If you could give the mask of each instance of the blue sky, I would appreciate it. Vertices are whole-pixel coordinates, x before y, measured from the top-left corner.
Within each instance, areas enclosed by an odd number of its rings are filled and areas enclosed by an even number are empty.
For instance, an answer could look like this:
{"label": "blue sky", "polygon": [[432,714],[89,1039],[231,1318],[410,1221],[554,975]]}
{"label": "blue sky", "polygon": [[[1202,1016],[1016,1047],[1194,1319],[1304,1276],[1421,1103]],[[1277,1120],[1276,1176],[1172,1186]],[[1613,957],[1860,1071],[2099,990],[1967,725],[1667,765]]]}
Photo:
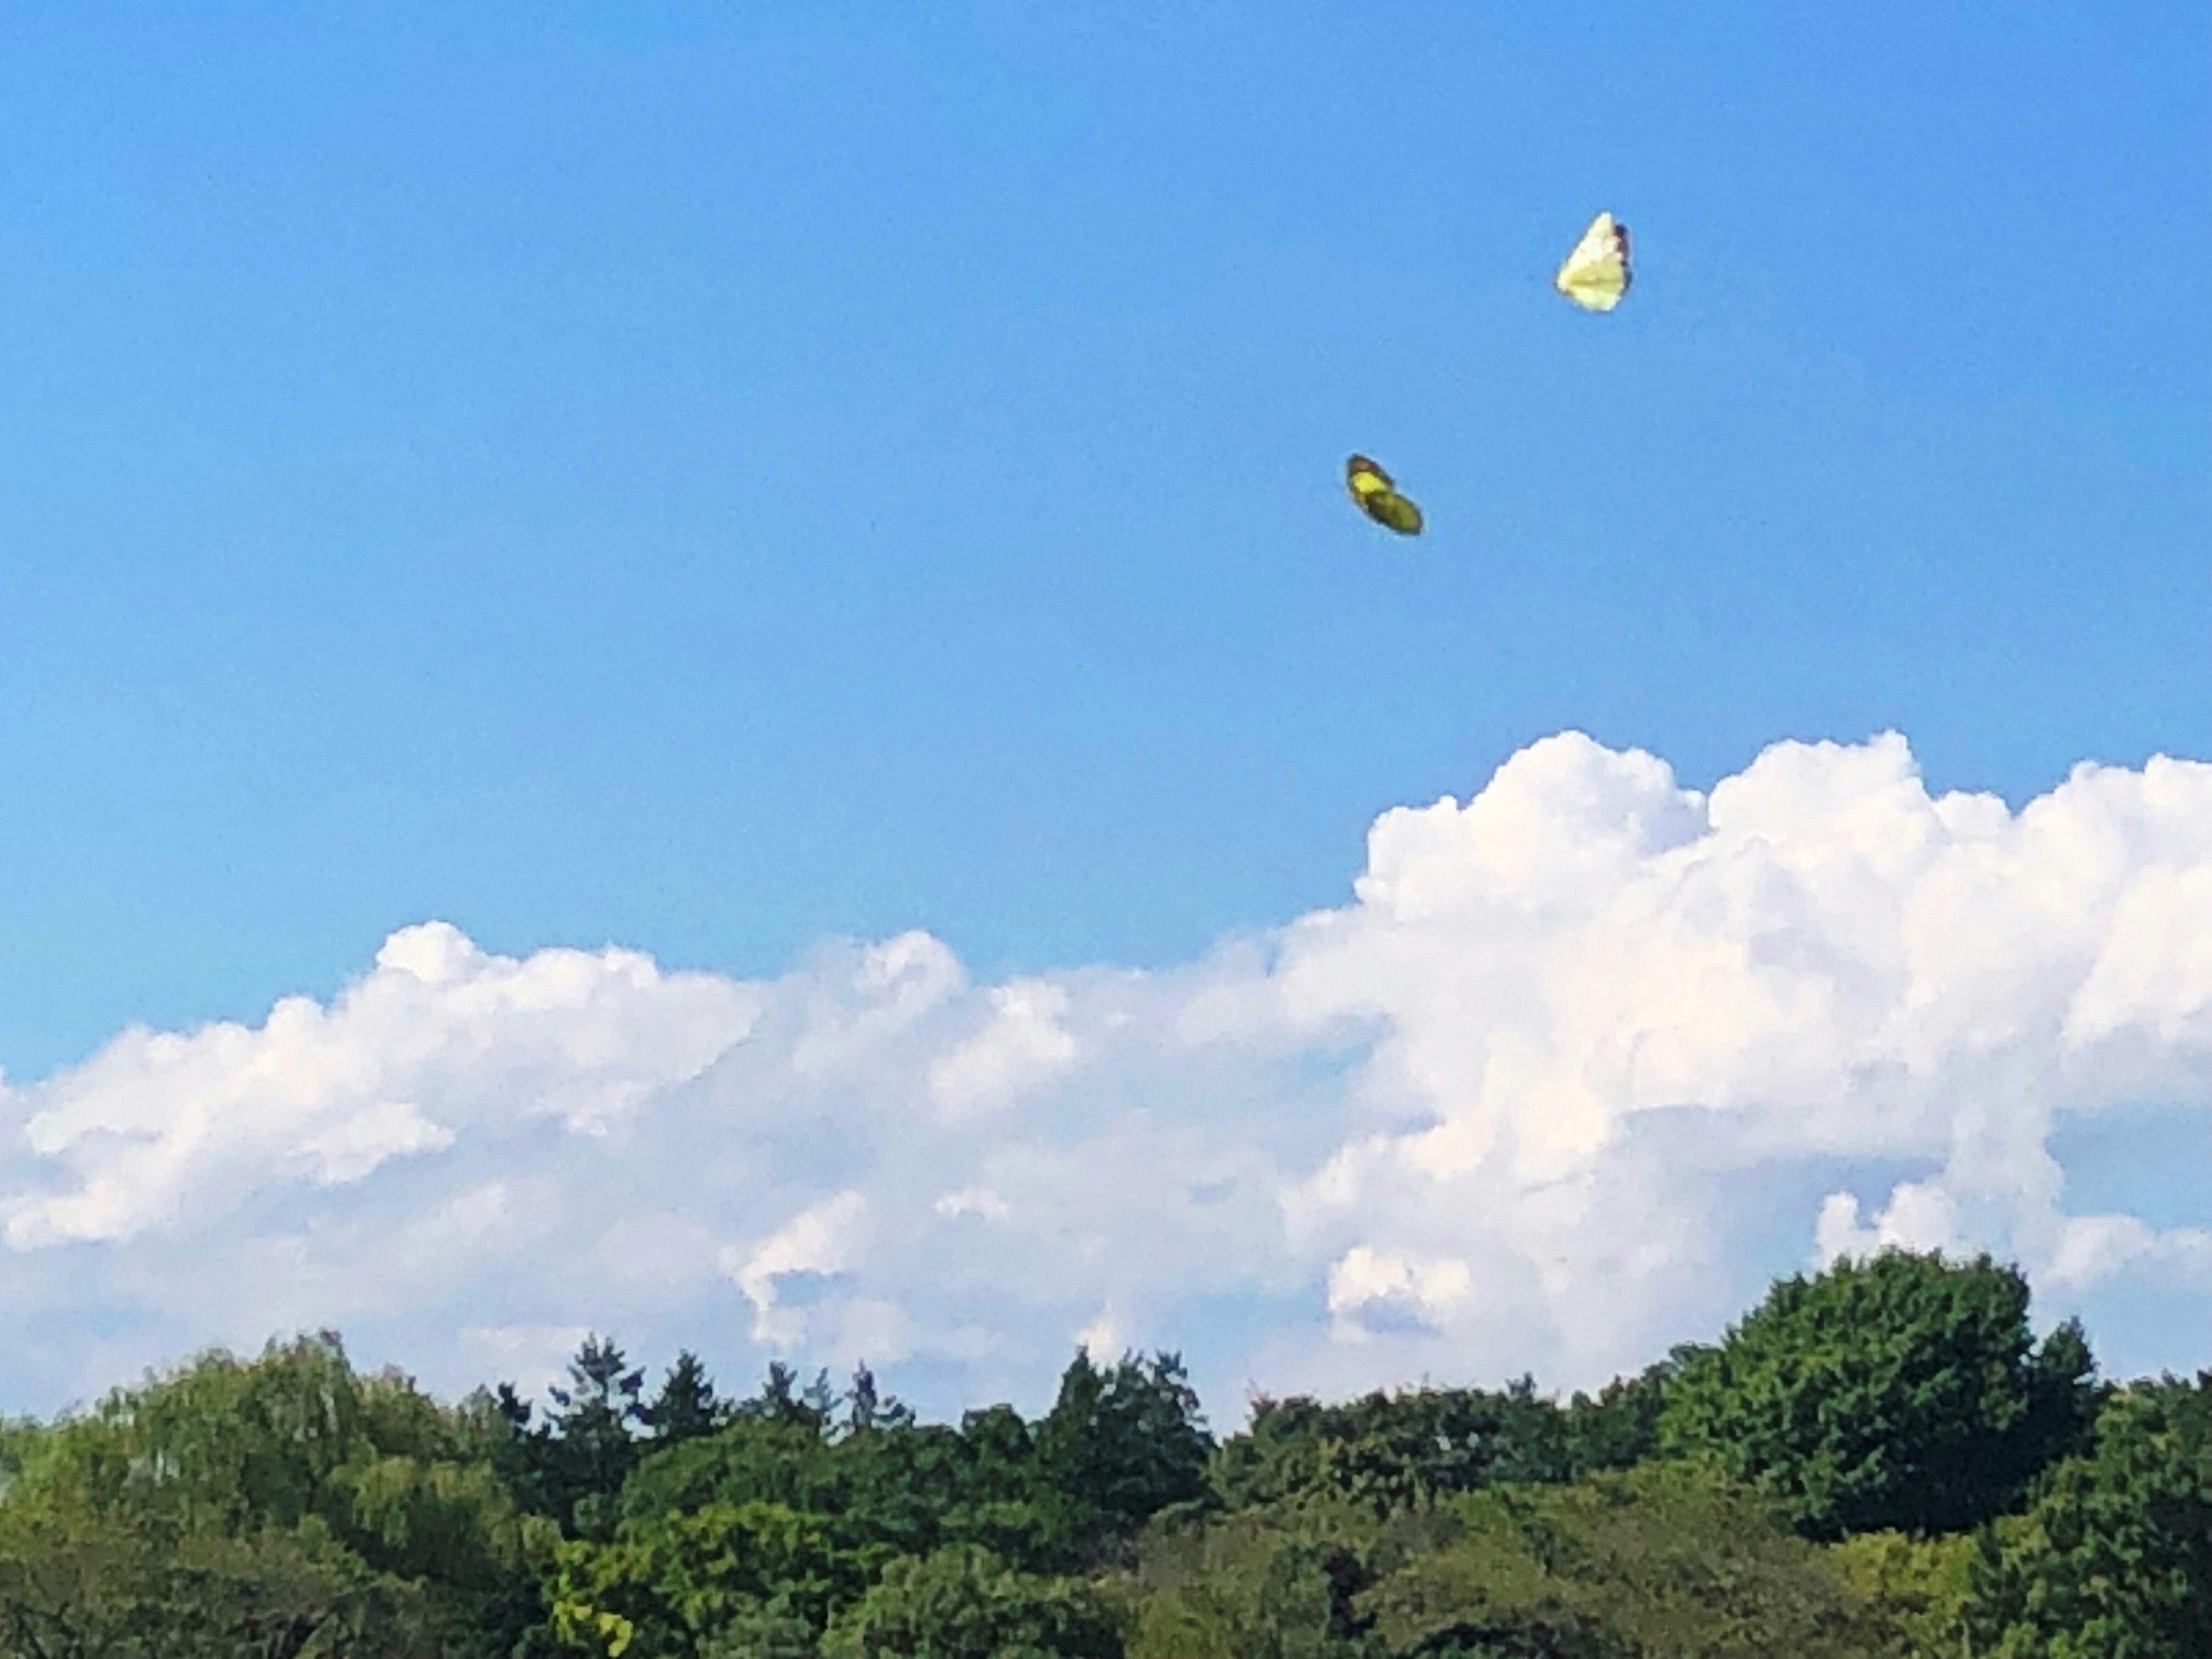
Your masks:
{"label": "blue sky", "polygon": [[[1778,741],[1906,734],[1930,788],[2042,795],[2080,762],[2211,756],[2212,103],[2201,16],[2184,5],[1790,8],[1156,7],[398,7],[309,17],[240,7],[11,6],[0,82],[0,1069],[19,1088],[82,1061],[123,1029],[262,1020],[277,997],[336,995],[395,929],[439,918],[495,953],[615,944],[742,980],[781,973],[825,940],[928,930],[981,982],[1102,963],[1162,970],[1346,897],[1377,813],[1479,789],[1509,755],[1563,729],[1651,751],[1703,790]],[[1633,228],[1638,283],[1619,312],[1586,317],[1549,292],[1552,266],[1601,206]],[[1388,538],[1342,499],[1345,453],[1377,455],[1429,515],[1418,543]]]}

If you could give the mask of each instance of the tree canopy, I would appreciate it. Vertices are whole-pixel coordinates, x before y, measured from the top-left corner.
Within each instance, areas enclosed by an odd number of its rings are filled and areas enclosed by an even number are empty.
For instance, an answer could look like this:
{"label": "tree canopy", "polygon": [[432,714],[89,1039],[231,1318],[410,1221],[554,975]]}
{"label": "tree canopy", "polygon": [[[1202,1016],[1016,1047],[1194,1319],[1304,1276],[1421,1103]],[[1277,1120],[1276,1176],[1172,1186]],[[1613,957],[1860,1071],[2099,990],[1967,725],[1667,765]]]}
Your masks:
{"label": "tree canopy", "polygon": [[1689,1352],[1668,1386],[1657,1427],[1662,1450],[1703,1459],[1775,1496],[1806,1535],[1826,1540],[1887,1528],[1941,1534],[1966,1528],[2014,1507],[2039,1469],[2081,1443],[2094,1414],[2094,1363],[2079,1323],[2068,1322],[2038,1346],[2028,1326],[2029,1287],[2018,1270],[1981,1256],[1963,1264],[1893,1249],[1863,1261],[1844,1258],[1820,1275],[1785,1279],[1715,1347]]}
{"label": "tree canopy", "polygon": [[750,1395],[724,1395],[696,1352],[680,1350],[653,1391],[613,1337],[592,1334],[543,1403],[503,1382],[443,1406],[397,1370],[358,1374],[332,1332],[274,1342],[252,1360],[216,1350],[57,1421],[0,1424],[0,1659],[1529,1659],[1850,1655],[1857,1659],[2195,1659],[2212,1650],[2212,1373],[2102,1387],[2078,1326],[2032,1340],[2024,1280],[1991,1262],[1894,1254],[1785,1280],[1721,1339],[1560,1403],[1526,1376],[1498,1389],[1428,1386],[1340,1401],[1260,1400],[1243,1429],[1216,1442],[1177,1354],[1075,1355],[1034,1421],[1003,1402],[925,1423],[858,1364],[844,1389],[776,1361]]}

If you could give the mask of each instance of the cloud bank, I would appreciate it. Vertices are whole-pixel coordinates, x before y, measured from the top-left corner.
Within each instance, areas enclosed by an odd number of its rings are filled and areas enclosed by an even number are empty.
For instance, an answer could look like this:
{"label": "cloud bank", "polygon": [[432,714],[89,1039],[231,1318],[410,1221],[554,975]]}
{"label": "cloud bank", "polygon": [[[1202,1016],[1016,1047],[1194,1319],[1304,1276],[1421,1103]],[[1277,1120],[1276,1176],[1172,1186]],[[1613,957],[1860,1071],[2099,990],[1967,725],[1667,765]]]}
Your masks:
{"label": "cloud bank", "polygon": [[[328,1006],[288,998],[258,1025],[122,1033],[82,1064],[0,1093],[0,1309],[25,1338],[0,1366],[17,1407],[46,1410],[200,1345],[327,1324],[448,1391],[501,1376],[540,1384],[588,1328],[612,1331],[656,1364],[690,1345],[740,1388],[772,1357],[840,1368],[864,1356],[892,1386],[935,1412],[1006,1396],[1037,1409],[1076,1342],[1182,1349],[1218,1424],[1240,1421],[1245,1388],[1339,1391],[1416,1378],[1589,1385],[1716,1331],[1778,1274],[1888,1243],[1993,1250],[2027,1266],[2045,1315],[2078,1309],[2123,1332],[2124,1362],[2202,1364],[2212,1258],[2212,766],[2156,757],[2139,771],[2087,765],[2015,814],[1995,796],[1928,793],[1904,740],[1776,745],[1706,794],[1681,787],[1661,760],[1567,732],[1522,750],[1471,798],[1383,813],[1350,899],[1166,972],[1090,968],[981,987],[927,934],[824,946],[775,981],[672,972],[623,949],[499,957],[434,921],[393,933],[368,973]],[[2160,1135],[2153,1180],[2123,1155]]]}

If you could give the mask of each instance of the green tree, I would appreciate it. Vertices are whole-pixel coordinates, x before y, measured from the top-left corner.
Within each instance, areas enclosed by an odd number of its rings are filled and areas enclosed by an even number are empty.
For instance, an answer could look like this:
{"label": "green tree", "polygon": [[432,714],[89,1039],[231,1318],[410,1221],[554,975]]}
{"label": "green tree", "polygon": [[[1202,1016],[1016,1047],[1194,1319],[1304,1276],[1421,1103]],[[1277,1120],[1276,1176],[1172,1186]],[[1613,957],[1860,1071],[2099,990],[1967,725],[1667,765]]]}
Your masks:
{"label": "green tree", "polygon": [[1659,1424],[1662,1449],[1706,1460],[1779,1498],[1800,1530],[1818,1540],[1890,1528],[1923,1533],[1956,1532],[2007,1510],[2045,1464],[2080,1442],[2094,1414],[2094,1364],[2077,1323],[2063,1325],[2038,1349],[2027,1328],[2028,1287],[2017,1268],[1995,1266],[1986,1255],[1957,1265],[1938,1255],[1887,1251],[1866,1261],[1843,1260],[1821,1275],[1785,1279],[1716,1347],[1695,1352],[1668,1384]]}
{"label": "green tree", "polygon": [[712,1433],[729,1419],[731,1406],[718,1398],[712,1382],[697,1355],[687,1349],[680,1351],[654,1398],[640,1408],[639,1419],[647,1429],[654,1445],[667,1445]]}
{"label": "green tree", "polygon": [[1544,1607],[1514,1610],[1459,1622],[1434,1631],[1397,1656],[1397,1659],[1644,1659],[1640,1647],[1586,1613],[1566,1607]]}
{"label": "green tree", "polygon": [[617,1505],[622,1517],[644,1519],[674,1510],[693,1510],[710,1503],[771,1502],[804,1511],[833,1511],[844,1503],[844,1489],[836,1448],[804,1424],[773,1422],[759,1417],[738,1415],[712,1435],[648,1449],[625,1484]]}
{"label": "green tree", "polygon": [[1562,1434],[1567,1476],[1573,1479],[1598,1471],[1625,1469],[1656,1455],[1660,1448],[1659,1423],[1668,1385],[1682,1363],[1696,1351],[1685,1348],[1632,1377],[1620,1377],[1605,1385],[1595,1398],[1577,1391],[1563,1412]]}
{"label": "green tree", "polygon": [[1894,1531],[1858,1534],[1826,1547],[1826,1559],[1899,1634],[1907,1650],[1917,1659],[1951,1659],[1962,1652],[1963,1616],[1977,1538],[1969,1533],[1922,1538]]}
{"label": "green tree", "polygon": [[1655,1463],[1565,1486],[1497,1487],[1448,1501],[1435,1516],[1408,1520],[1436,1529],[1427,1547],[1405,1551],[1395,1564],[1378,1547],[1369,1554],[1381,1580],[1362,1600],[1395,1652],[1544,1653],[1540,1638],[1561,1650],[1632,1659],[1877,1659],[1897,1651],[1894,1629],[1814,1546],[1791,1534],[1770,1500],[1698,1467]]}
{"label": "green tree", "polygon": [[51,1432],[46,1425],[31,1418],[0,1419],[0,1498],[4,1498],[6,1492],[23,1469],[47,1443]]}
{"label": "green tree", "polygon": [[508,1382],[499,1383],[489,1415],[498,1429],[491,1450],[491,1462],[519,1507],[552,1518],[565,1534],[605,1538],[612,1528],[619,1492],[641,1453],[634,1426],[643,1421],[642,1369],[630,1370],[617,1342],[590,1334],[567,1367],[569,1385],[548,1388],[553,1407],[543,1422],[532,1425],[533,1409]]}
{"label": "green tree", "polygon": [[1130,1659],[1363,1659],[1386,1650],[1358,1597],[1378,1577],[1433,1540],[1414,1541],[1405,1528],[1419,1522],[1410,1510],[1384,1522],[1369,1507],[1312,1493],[1295,1502],[1202,1514],[1184,1510],[1163,1515],[1140,1538],[1133,1571],[1121,1583],[1133,1631]]}
{"label": "green tree", "polygon": [[848,1435],[910,1426],[916,1421],[914,1411],[895,1397],[881,1395],[873,1375],[863,1359],[856,1364],[850,1389],[846,1397],[847,1413],[842,1429]]}
{"label": "green tree", "polygon": [[819,1659],[817,1632],[803,1619],[767,1609],[756,1609],[736,1614],[719,1634],[704,1641],[698,1650],[700,1659]]}
{"label": "green tree", "polygon": [[2097,1419],[2092,1451],[2060,1464],[2027,1515],[1999,1522],[1978,1538],[1963,1616],[1978,1654],[1997,1659],[2200,1659],[2212,1653],[2212,1370],[2187,1383],[2171,1377],[2132,1385],[2114,1395]]}
{"label": "green tree", "polygon": [[838,1399],[824,1369],[802,1390],[798,1385],[798,1373],[780,1361],[773,1361],[757,1395],[735,1407],[736,1415],[782,1425],[802,1426],[817,1434],[827,1435],[833,1426]]}
{"label": "green tree", "polygon": [[1376,1614],[1360,1609],[1356,1598],[1376,1581],[1358,1553],[1340,1542],[1296,1543],[1276,1553],[1261,1584],[1256,1608],[1261,1624],[1269,1635],[1268,1646],[1284,1659],[1353,1659],[1378,1653],[1382,1645],[1375,1635]]}
{"label": "green tree", "polygon": [[620,1504],[624,1520],[644,1521],[714,1504],[770,1503],[833,1523],[840,1547],[874,1567],[897,1555],[926,1554],[945,1542],[965,1541],[988,1545],[1023,1568],[1046,1565],[1056,1545],[1048,1516],[1036,1507],[1034,1461],[1028,1428],[1009,1407],[969,1413],[963,1430],[902,1421],[826,1439],[806,1420],[775,1421],[768,1416],[739,1417],[714,1435],[651,1451],[626,1484]]}
{"label": "green tree", "polygon": [[956,1544],[922,1558],[905,1558],[890,1564],[878,1583],[833,1623],[820,1644],[828,1659],[1121,1659],[1121,1641],[1112,1607],[1097,1589],[1082,1581],[1018,1573],[980,1547]]}
{"label": "green tree", "polygon": [[115,1393],[101,1404],[98,1416],[134,1457],[134,1483],[140,1503],[189,1527],[236,1531],[255,1527],[292,1528],[317,1507],[335,1468],[368,1446],[362,1419],[360,1391],[337,1333],[327,1331],[285,1344],[270,1343],[258,1361],[247,1362],[216,1349],[144,1389]]}
{"label": "green tree", "polygon": [[309,1653],[375,1653],[387,1659],[425,1659],[460,1651],[428,1586],[376,1572],[341,1546],[313,1516],[290,1530],[269,1528],[238,1534],[160,1517],[88,1507],[82,1494],[48,1491],[0,1504],[0,1653],[10,1659],[68,1659],[104,1655],[120,1659],[233,1659],[243,1654],[286,1659]]}
{"label": "green tree", "polygon": [[424,1586],[370,1569],[312,1517],[291,1531],[268,1530],[239,1536],[191,1535],[171,1543],[165,1553],[159,1616],[165,1644],[178,1656],[255,1655],[258,1659],[298,1659],[299,1656],[376,1654],[382,1659],[438,1659],[454,1651],[452,1626]]}
{"label": "green tree", "polygon": [[523,1519],[488,1463],[423,1460],[404,1455],[364,1456],[334,1470],[331,1489],[341,1503],[344,1539],[366,1565],[404,1581],[434,1587],[441,1605],[451,1610],[453,1622],[477,1633],[489,1650],[500,1650],[541,1612],[531,1573],[553,1534],[550,1522]]}
{"label": "green tree", "polygon": [[1322,1496],[1351,1498],[1382,1514],[1451,1494],[1474,1491],[1499,1479],[1553,1481],[1567,1475],[1571,1449],[1558,1407],[1535,1395],[1532,1380],[1525,1379],[1504,1393],[1426,1387],[1390,1394],[1377,1391],[1342,1405],[1324,1405],[1304,1396],[1256,1401],[1249,1431],[1223,1444],[1208,1473],[1212,1490],[1231,1509]]}
{"label": "green tree", "polygon": [[696,1510],[623,1521],[611,1541],[572,1540],[556,1546],[548,1593],[554,1632],[585,1651],[607,1652],[628,1659],[671,1659],[696,1653],[702,1642],[720,1641],[765,1615],[818,1631],[834,1607],[853,1601],[867,1580],[865,1565],[839,1547],[836,1528],[828,1517],[805,1515],[781,1504],[753,1501],[737,1505],[712,1502]]}
{"label": "green tree", "polygon": [[[50,1604],[86,1563],[92,1579],[73,1617],[92,1618],[108,1604],[232,1611],[264,1620],[267,1650],[282,1649],[284,1630],[435,1628],[441,1653],[501,1652],[536,1614],[527,1530],[484,1460],[481,1429],[466,1411],[446,1412],[398,1373],[356,1377],[334,1333],[270,1346],[251,1363],[216,1350],[137,1389],[117,1389],[92,1412],[59,1422],[29,1449],[0,1505],[9,1531],[0,1553],[0,1576],[27,1608]],[[319,1622],[284,1624],[270,1608],[317,1607]],[[181,1610],[162,1627],[184,1632],[189,1622]]]}
{"label": "green tree", "polygon": [[149,1632],[161,1606],[160,1551],[138,1528],[89,1506],[80,1492],[52,1492],[27,1498],[18,1490],[0,1504],[0,1651],[12,1659],[61,1659],[64,1656],[126,1653]]}
{"label": "green tree", "polygon": [[1196,1501],[1206,1496],[1206,1468],[1214,1447],[1178,1354],[1160,1354],[1146,1358],[1127,1353],[1110,1370],[1099,1368],[1080,1350],[1062,1376],[1054,1406],[1036,1426],[1033,1438],[1035,1502],[1060,1508],[1060,1534],[1077,1552],[1096,1537],[1129,1538],[1155,1513],[1170,1505]]}

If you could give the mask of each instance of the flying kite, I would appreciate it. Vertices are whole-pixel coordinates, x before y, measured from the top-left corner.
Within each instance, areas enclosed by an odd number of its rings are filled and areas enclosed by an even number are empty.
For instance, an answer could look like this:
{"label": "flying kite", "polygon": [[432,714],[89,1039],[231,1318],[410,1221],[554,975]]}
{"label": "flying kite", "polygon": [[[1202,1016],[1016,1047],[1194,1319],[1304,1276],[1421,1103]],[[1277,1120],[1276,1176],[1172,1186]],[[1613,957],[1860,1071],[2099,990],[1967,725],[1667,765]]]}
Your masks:
{"label": "flying kite", "polygon": [[1614,308],[1631,285],[1628,228],[1617,222],[1609,212],[1600,212],[1559,267],[1553,283],[1560,293],[1586,310],[1605,312]]}
{"label": "flying kite", "polygon": [[1422,531],[1423,520],[1419,509],[1411,500],[1398,492],[1390,476],[1378,464],[1364,455],[1353,454],[1346,462],[1346,483],[1352,499],[1369,517],[1401,534],[1417,535]]}

